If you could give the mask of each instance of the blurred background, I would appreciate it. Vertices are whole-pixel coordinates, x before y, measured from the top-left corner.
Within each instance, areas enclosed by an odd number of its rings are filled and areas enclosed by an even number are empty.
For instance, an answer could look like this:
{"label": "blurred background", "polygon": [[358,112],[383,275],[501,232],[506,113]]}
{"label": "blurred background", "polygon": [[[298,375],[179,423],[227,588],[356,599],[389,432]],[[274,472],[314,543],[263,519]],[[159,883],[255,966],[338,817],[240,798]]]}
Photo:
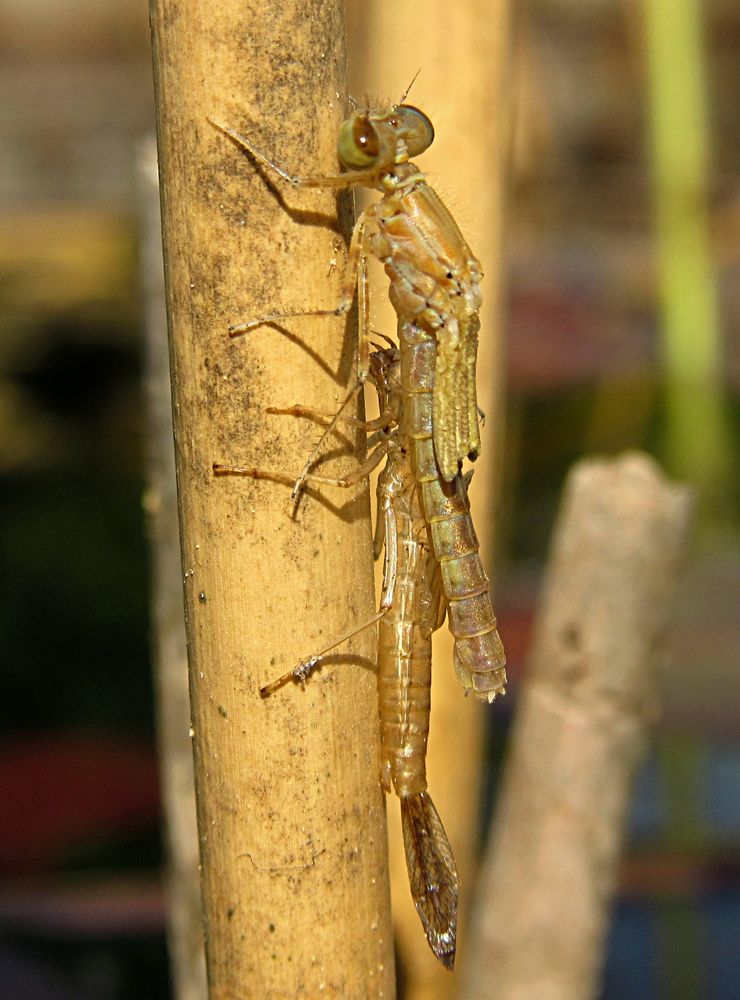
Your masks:
{"label": "blurred background", "polygon": [[[740,548],[737,445],[740,386],[740,8],[726,0],[676,7],[662,20],[654,2],[528,0],[516,24],[516,129],[509,184],[505,265],[506,433],[497,576],[499,620],[504,624],[515,689],[525,667],[531,620],[564,476],[578,456],[640,448],[652,453],[672,477],[695,484],[699,498],[696,526],[669,643],[670,670],[664,673],[664,710],[655,747],[638,783],[606,966],[603,998],[733,998],[740,995]],[[150,573],[143,506],[146,446],[142,375],[142,198],[136,163],[155,122],[146,3],[0,0],[0,420],[0,619],[3,678],[0,743],[0,980],[4,998],[167,998],[169,986],[150,646]],[[504,742],[499,729],[492,743],[494,771]]]}

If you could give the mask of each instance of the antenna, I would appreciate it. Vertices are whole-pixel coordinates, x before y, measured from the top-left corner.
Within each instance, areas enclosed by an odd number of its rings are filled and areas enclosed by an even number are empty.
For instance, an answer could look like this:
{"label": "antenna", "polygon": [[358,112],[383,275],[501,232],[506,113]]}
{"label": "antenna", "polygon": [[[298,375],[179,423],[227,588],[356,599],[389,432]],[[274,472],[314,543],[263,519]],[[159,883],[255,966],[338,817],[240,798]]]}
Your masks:
{"label": "antenna", "polygon": [[421,68],[419,68],[412,79],[402,96],[398,104],[403,105],[416,80],[421,72]]}

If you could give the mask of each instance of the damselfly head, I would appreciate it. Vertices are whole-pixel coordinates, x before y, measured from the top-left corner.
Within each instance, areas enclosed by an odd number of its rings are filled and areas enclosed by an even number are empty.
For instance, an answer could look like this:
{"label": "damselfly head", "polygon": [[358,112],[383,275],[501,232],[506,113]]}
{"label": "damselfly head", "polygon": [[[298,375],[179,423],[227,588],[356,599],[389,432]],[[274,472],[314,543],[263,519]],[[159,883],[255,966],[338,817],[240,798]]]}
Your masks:
{"label": "damselfly head", "polygon": [[388,169],[424,152],[431,144],[434,138],[434,130],[431,122],[425,114],[413,106],[400,104],[377,112],[355,110],[340,126],[338,141],[338,156],[346,168],[358,170]]}

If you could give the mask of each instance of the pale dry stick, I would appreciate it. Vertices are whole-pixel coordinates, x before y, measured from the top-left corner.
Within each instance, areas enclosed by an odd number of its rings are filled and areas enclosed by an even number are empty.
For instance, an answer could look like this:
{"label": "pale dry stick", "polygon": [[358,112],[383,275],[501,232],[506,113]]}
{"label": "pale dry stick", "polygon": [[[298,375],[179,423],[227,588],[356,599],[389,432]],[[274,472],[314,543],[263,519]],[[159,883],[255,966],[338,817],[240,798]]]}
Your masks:
{"label": "pale dry stick", "polygon": [[[318,504],[300,524],[275,516],[280,489],[214,484],[210,467],[218,441],[233,456],[246,438],[257,462],[274,447],[261,412],[279,390],[329,409],[334,405],[334,382],[320,378],[304,352],[259,357],[246,373],[241,352],[224,350],[224,319],[245,296],[259,312],[274,287],[268,277],[280,272],[283,294],[302,304],[323,281],[335,287],[326,267],[334,234],[319,226],[297,226],[257,175],[235,175],[233,154],[206,123],[207,114],[231,115],[238,101],[251,117],[275,119],[277,109],[290,109],[280,119],[280,141],[287,157],[300,157],[304,122],[313,122],[311,156],[318,169],[332,170],[338,121],[336,95],[345,91],[341,0],[312,3],[224,0],[216,6],[157,0],[153,5],[165,243],[178,479],[209,986],[213,1000],[241,997],[393,997],[395,983],[388,886],[385,812],[377,778],[379,763],[375,680],[365,672],[340,674],[331,686],[312,688],[305,698],[258,699],[254,680],[264,663],[266,637],[277,663],[292,662],[306,635],[316,628],[316,608],[304,600],[305,580],[314,579],[322,594],[321,622],[331,634],[374,608],[367,491],[358,490],[350,518],[340,520]],[[332,370],[349,372],[353,344],[343,322],[316,322],[313,345]],[[307,210],[329,218],[339,211],[341,231],[349,235],[347,198],[338,201],[327,192],[304,192]],[[297,468],[306,456],[299,443],[285,442],[286,463]],[[376,655],[371,636],[358,636],[352,653],[364,658]],[[278,614],[290,622],[290,629],[275,627]]]}
{"label": "pale dry stick", "polygon": [[[336,478],[306,474],[305,484],[350,487],[366,476],[385,455],[388,459],[377,484],[378,502],[375,556],[384,550],[383,586],[379,610],[370,618],[339,636],[259,691],[266,698],[292,678],[302,684],[328,653],[356,634],[378,623],[378,677],[382,783],[387,793],[392,787],[400,798],[403,838],[411,893],[431,949],[446,969],[454,967],[457,921],[458,879],[451,847],[427,787],[425,762],[429,723],[431,675],[431,633],[445,621],[445,603],[438,564],[429,546],[427,525],[419,501],[419,489],[410,461],[408,442],[398,433],[401,403],[399,354],[395,347],[387,347],[370,355],[368,373],[378,392],[381,414],[366,428],[382,432],[382,440],[363,465],[346,477]],[[218,464],[213,464],[216,476],[233,475],[292,482],[285,474]],[[320,418],[326,415],[301,405],[273,411]],[[333,429],[339,421],[336,414],[327,419]]]}
{"label": "pale dry stick", "polygon": [[[351,308],[364,252],[380,259],[390,280],[389,296],[401,322],[413,322],[434,336],[435,348],[434,415],[434,447],[440,474],[446,482],[455,479],[465,458],[476,459],[480,450],[475,374],[478,341],[481,268],[448,210],[410,158],[424,152],[435,138],[431,121],[418,109],[401,103],[376,111],[355,109],[339,128],[337,152],[347,172],[334,176],[303,177],[291,174],[256,148],[252,141],[226,125],[211,123],[265,167],[294,187],[343,189],[360,185],[380,190],[383,197],[363,211],[352,234],[347,270],[336,308],[268,313],[231,327],[231,336],[237,336],[264,324],[301,316],[342,316]],[[376,231],[366,236],[367,225],[374,224]],[[300,492],[300,477],[293,492]]]}
{"label": "pale dry stick", "polygon": [[554,538],[531,657],[480,885],[464,1000],[489,1000],[493,981],[497,1000],[589,1000],[598,994],[608,916],[617,883],[617,869],[633,779],[659,710],[657,679],[659,653],[693,506],[690,489],[668,482],[652,460],[635,452],[615,460],[584,460],[570,474]]}

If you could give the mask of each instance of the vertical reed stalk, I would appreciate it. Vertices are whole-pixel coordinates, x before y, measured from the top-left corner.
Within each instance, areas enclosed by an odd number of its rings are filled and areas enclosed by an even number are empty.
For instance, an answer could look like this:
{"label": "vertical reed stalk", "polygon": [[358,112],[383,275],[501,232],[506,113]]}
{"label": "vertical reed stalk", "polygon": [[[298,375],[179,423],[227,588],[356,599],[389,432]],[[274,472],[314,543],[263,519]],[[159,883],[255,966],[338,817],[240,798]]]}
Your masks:
{"label": "vertical reed stalk", "polygon": [[722,346],[708,228],[707,193],[710,165],[704,56],[704,34],[699,0],[646,0],[644,7],[654,205],[663,342],[665,393],[665,457],[671,472],[700,486],[710,509],[727,507],[726,487],[734,462],[722,386]]}
{"label": "vertical reed stalk", "polygon": [[315,432],[287,418],[265,416],[265,406],[298,402],[333,410],[352,376],[356,343],[345,322],[317,319],[286,322],[291,338],[263,327],[234,342],[226,336],[229,323],[271,310],[329,306],[336,301],[351,212],[329,192],[285,190],[208,123],[208,116],[247,132],[260,146],[296,172],[336,173],[335,136],[345,106],[343,4],[338,0],[274,3],[263,0],[222,0],[217,4],[151,0],[175,428],[209,990],[211,998],[394,996],[384,807],[379,780],[374,631],[361,634],[314,677],[305,690],[291,684],[262,701],[257,688],[372,611],[373,597],[367,488],[322,500],[306,496],[293,520],[287,489],[279,484],[232,478],[213,480],[213,461],[299,471],[314,440]]}

